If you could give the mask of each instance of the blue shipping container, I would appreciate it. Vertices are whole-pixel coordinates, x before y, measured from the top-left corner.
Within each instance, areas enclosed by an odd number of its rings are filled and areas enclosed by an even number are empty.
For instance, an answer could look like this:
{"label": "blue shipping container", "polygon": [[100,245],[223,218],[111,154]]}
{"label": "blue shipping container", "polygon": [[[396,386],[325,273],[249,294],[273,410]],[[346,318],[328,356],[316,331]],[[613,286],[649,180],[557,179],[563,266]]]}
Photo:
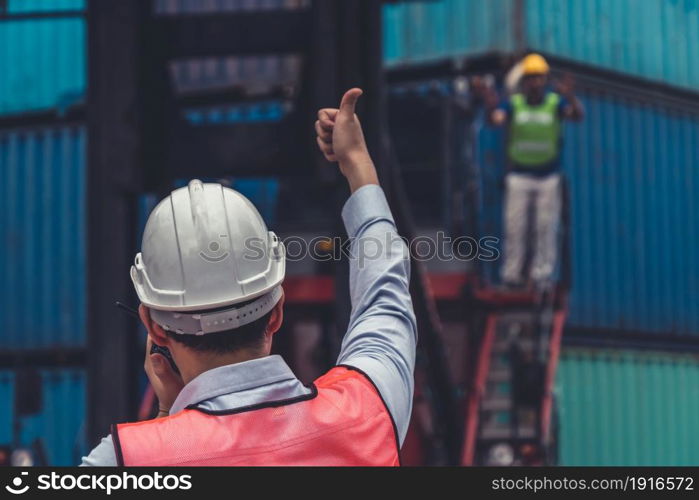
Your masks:
{"label": "blue shipping container", "polygon": [[73,347],[85,344],[86,277],[85,232],[85,165],[86,133],[82,126],[64,126],[58,128],[0,131],[0,177],[3,181],[0,194],[0,304],[3,329],[0,335],[0,348],[46,348],[54,346]]}
{"label": "blue shipping container", "polygon": [[[569,324],[578,327],[602,329],[606,328],[651,333],[699,334],[699,267],[696,257],[699,253],[699,208],[695,197],[699,187],[699,175],[696,170],[699,163],[699,113],[673,106],[650,102],[602,90],[587,90],[580,94],[588,115],[583,123],[566,125],[563,161],[571,192],[573,284]],[[480,133],[478,156],[483,180],[483,231],[487,234],[500,234],[504,142],[500,131],[485,126]]]}
{"label": "blue shipping container", "polygon": [[[684,87],[699,88],[699,0],[617,0],[610,2],[582,0],[523,0],[523,44],[532,49],[544,51],[563,57]],[[86,85],[85,20],[80,17],[65,19],[0,21],[0,114],[66,106],[83,97]],[[516,49],[515,33],[517,26],[515,0],[440,0],[436,1],[385,5],[384,10],[384,57],[387,65],[406,64],[494,51],[509,52]],[[294,78],[301,64],[296,56],[283,58],[235,58],[181,61],[172,66],[178,88],[187,89],[195,87],[228,84],[258,72],[265,81],[275,74],[280,79]],[[156,13],[167,14],[308,7],[306,0],[159,0],[154,4]],[[25,12],[40,10],[79,10],[84,8],[84,0],[9,0],[8,12]]]}
{"label": "blue shipping container", "polygon": [[13,412],[14,384],[14,376],[12,372],[0,372],[0,402],[3,402],[0,405],[0,444],[6,445],[13,442]]}
{"label": "blue shipping container", "polygon": [[525,0],[526,42],[528,47],[594,65],[680,86],[699,88],[699,0],[624,0],[602,1],[580,0]]}
{"label": "blue shipping container", "polygon": [[[434,2],[401,3],[385,6],[384,27],[385,62],[390,65],[420,62],[493,51],[506,52],[528,48],[601,67],[683,87],[699,88],[699,4],[699,0],[521,0],[523,15],[518,17],[516,0],[439,0]],[[522,33],[521,47],[517,47],[515,33],[520,28]]]}
{"label": "blue shipping container", "polygon": [[[83,98],[86,84],[86,52],[85,48],[86,32],[85,19],[81,16],[64,18],[32,20],[0,20],[0,114],[9,114],[53,108],[64,108]],[[8,14],[19,13],[27,15],[33,12],[46,11],[79,10],[84,9],[84,0],[35,0],[25,1],[9,0]]]}
{"label": "blue shipping container", "polygon": [[[41,370],[43,389],[43,407],[41,412],[35,415],[27,416],[20,419],[21,428],[18,445],[28,447],[38,438],[46,454],[49,465],[69,466],[78,464],[81,457],[86,453],[85,434],[86,402],[86,379],[83,370],[65,369],[61,370]],[[0,407],[0,444],[11,444],[13,440],[13,403],[15,391],[14,376],[13,372],[3,371],[0,375],[0,399],[3,403]]]}
{"label": "blue shipping container", "polygon": [[81,10],[85,8],[85,0],[8,0],[6,11],[11,14],[25,14],[49,12],[72,11]]}
{"label": "blue shipping container", "polygon": [[241,56],[199,58],[178,60],[169,65],[175,91],[183,93],[200,90],[220,87],[227,88],[244,88],[247,95],[264,94],[273,89],[298,86],[302,68],[302,59],[300,55],[293,54],[289,55]]}
{"label": "blue shipping container", "polygon": [[510,51],[515,49],[513,15],[515,0],[437,0],[439,1],[388,4],[384,7],[383,20],[384,59],[387,65],[392,65],[424,62],[448,57],[463,56],[492,51]]}

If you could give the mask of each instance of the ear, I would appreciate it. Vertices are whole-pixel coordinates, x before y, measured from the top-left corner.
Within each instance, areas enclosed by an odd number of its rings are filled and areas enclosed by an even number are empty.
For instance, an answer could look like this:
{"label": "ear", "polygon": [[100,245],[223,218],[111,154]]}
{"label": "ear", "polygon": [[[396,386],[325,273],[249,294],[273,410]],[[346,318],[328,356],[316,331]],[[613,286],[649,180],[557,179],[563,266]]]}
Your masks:
{"label": "ear", "polygon": [[162,327],[152,320],[150,316],[150,309],[142,304],[139,307],[139,316],[147,331],[155,344],[162,346],[167,346],[170,344],[170,340]]}
{"label": "ear", "polygon": [[282,324],[283,320],[283,307],[285,299],[285,295],[282,288],[282,296],[272,310],[268,324],[267,323],[266,334],[272,335],[277,332],[280,328]]}

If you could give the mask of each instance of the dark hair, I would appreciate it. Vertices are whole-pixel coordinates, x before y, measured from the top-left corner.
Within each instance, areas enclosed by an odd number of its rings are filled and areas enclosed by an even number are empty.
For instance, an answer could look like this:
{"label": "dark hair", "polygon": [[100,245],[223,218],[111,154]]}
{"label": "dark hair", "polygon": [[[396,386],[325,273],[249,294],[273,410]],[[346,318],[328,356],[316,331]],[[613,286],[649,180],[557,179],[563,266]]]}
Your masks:
{"label": "dark hair", "polygon": [[[250,323],[246,324],[234,329],[202,335],[179,334],[166,330],[167,337],[191,349],[202,352],[212,352],[218,354],[226,354],[238,350],[248,348],[258,348],[262,346],[267,325],[269,321],[272,311],[270,311],[262,317]],[[239,307],[246,305],[257,299],[256,298],[236,305]],[[205,312],[210,312],[213,310],[209,310]]]}

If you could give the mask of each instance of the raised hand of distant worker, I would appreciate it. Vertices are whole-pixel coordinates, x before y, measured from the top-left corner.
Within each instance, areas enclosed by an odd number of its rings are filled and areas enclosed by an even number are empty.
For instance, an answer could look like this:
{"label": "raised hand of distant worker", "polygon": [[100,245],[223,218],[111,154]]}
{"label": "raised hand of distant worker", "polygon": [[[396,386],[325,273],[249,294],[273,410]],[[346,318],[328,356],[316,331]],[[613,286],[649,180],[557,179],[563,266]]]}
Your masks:
{"label": "raised hand of distant worker", "polygon": [[575,88],[575,79],[573,75],[567,72],[556,84],[556,91],[561,95],[569,99],[574,96]]}
{"label": "raised hand of distant worker", "polygon": [[354,88],[349,90],[344,94],[339,108],[324,108],[318,111],[318,119],[315,123],[318,145],[327,160],[333,162],[338,162],[341,171],[348,181],[352,192],[367,184],[379,184],[377,174],[366,145],[359,119],[355,113],[355,106],[362,93],[362,89]]}
{"label": "raised hand of distant worker", "polygon": [[482,101],[487,110],[492,110],[496,108],[499,102],[499,98],[497,93],[493,87],[489,85],[485,78],[479,76],[475,76],[470,79],[470,87],[473,94],[475,96]]}
{"label": "raised hand of distant worker", "polygon": [[568,103],[563,110],[563,118],[573,121],[581,121],[584,117],[584,109],[582,104],[575,95],[575,78],[571,73],[567,73],[555,84],[556,91],[566,99]]}

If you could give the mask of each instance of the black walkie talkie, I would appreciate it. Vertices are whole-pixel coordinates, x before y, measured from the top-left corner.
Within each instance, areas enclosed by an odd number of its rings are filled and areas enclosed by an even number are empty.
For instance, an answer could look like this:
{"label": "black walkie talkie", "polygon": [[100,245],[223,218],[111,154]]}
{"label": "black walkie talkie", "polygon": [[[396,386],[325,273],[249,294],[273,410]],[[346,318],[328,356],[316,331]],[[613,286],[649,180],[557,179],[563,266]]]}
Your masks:
{"label": "black walkie talkie", "polygon": [[[181,374],[173,358],[171,353],[167,347],[162,346],[152,343],[150,353],[152,354],[157,353],[162,355],[166,357],[174,371],[178,374]],[[138,319],[139,315],[137,311],[129,306],[119,301],[116,301],[115,305],[122,310]]]}

